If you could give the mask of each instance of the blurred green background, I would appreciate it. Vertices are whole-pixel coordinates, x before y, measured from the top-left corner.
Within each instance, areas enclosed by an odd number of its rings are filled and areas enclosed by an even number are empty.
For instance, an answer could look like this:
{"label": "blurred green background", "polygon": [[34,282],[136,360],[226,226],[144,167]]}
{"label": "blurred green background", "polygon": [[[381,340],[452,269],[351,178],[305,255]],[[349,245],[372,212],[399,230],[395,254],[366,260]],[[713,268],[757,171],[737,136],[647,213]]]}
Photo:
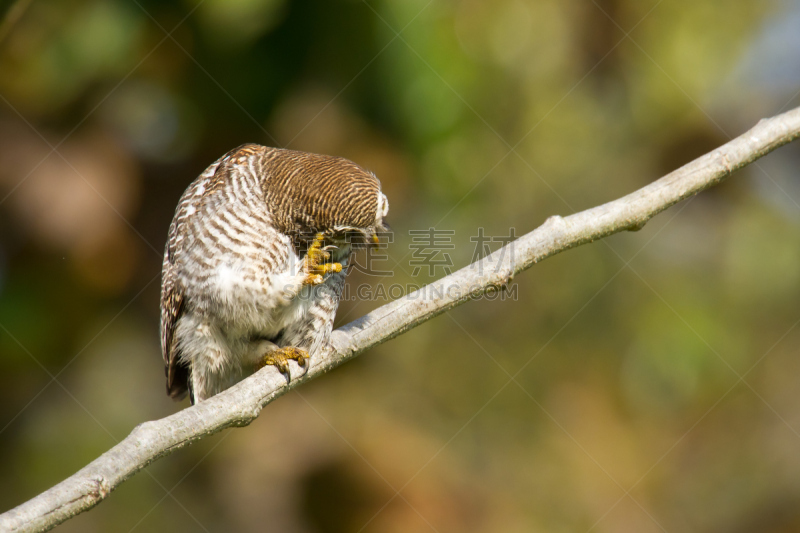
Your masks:
{"label": "blurred green background", "polygon": [[[220,0],[159,2],[151,0],[24,0],[3,4],[0,49],[0,510],[12,508],[68,476],[123,438],[137,424],[181,409],[166,396],[157,325],[161,253],[176,201],[190,181],[221,154],[245,141],[344,156],[377,173],[390,202],[394,240],[378,270],[393,270],[387,277],[353,274],[350,286],[425,283],[443,273],[412,275],[410,230],[453,230],[449,257],[455,268],[470,263],[480,227],[489,236],[522,235],[555,214],[565,215],[621,197],[738,135],[761,119],[800,104],[800,1],[594,0]],[[496,532],[800,531],[800,307],[800,145],[795,143],[736,174],[730,181],[660,215],[639,232],[619,235],[551,258],[516,279],[518,299],[471,302],[409,332],[273,403],[249,428],[225,431],[157,462],[118,488],[105,502],[59,527],[65,531]],[[386,302],[343,301],[337,321],[341,325]]]}

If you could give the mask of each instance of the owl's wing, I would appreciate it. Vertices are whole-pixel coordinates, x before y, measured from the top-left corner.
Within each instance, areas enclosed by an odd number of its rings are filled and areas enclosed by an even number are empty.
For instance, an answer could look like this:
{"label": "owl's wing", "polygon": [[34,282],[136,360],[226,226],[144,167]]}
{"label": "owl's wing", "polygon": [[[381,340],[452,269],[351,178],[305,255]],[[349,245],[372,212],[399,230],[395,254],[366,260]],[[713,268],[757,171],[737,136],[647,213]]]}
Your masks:
{"label": "owl's wing", "polygon": [[189,364],[181,360],[179,351],[174,342],[174,334],[178,321],[183,313],[186,301],[183,287],[177,274],[176,257],[180,255],[186,243],[184,226],[189,223],[189,219],[197,210],[202,199],[215,189],[221,181],[225,179],[224,172],[219,172],[221,163],[238,150],[238,148],[226,154],[209,166],[185,191],[178,204],[175,216],[170,226],[162,270],[161,317],[161,344],[165,365],[168,395],[177,400],[182,399],[189,390]]}
{"label": "owl's wing", "polygon": [[170,397],[177,399],[182,399],[188,391],[189,377],[189,367],[180,361],[179,354],[176,346],[173,342],[175,328],[184,308],[184,297],[182,288],[174,272],[174,266],[169,263],[168,253],[164,262],[163,281],[161,303],[161,341],[165,364],[165,372],[167,380],[167,392]]}

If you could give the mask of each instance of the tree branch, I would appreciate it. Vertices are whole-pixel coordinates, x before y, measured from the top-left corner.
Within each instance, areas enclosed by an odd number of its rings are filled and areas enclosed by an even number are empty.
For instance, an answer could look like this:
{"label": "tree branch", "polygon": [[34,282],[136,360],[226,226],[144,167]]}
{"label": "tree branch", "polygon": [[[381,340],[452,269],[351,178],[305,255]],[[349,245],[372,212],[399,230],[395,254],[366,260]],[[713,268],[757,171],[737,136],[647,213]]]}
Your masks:
{"label": "tree branch", "polygon": [[565,217],[552,216],[540,227],[485,258],[402,298],[392,302],[333,332],[331,350],[314,356],[309,373],[287,385],[284,378],[272,368],[265,368],[222,393],[163,419],[140,424],[120,443],[69,478],[25,503],[0,516],[0,531],[46,531],[75,515],[96,505],[120,484],[153,461],[206,436],[232,426],[245,426],[254,420],[265,405],[294,388],[336,367],[376,345],[386,341],[486,291],[506,286],[516,274],[557,253],[624,230],[638,230],[653,216],[682,200],[721,182],[733,172],[800,136],[800,107],[763,121],[743,135],[635,192],[612,202]]}

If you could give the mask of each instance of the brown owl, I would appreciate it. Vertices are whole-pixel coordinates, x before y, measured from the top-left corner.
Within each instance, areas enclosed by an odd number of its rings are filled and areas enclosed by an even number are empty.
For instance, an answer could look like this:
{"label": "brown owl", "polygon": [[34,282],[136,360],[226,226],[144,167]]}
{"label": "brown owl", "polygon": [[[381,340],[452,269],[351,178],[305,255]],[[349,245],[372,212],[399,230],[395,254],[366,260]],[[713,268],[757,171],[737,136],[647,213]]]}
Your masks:
{"label": "brown owl", "polygon": [[307,371],[310,355],[328,344],[338,303],[343,289],[348,259],[355,248],[376,243],[378,233],[387,230],[384,221],[389,205],[376,177],[347,159],[247,144],[232,150],[207,168],[183,193],[171,224],[163,262],[161,302],[161,340],[166,369],[168,395],[179,400],[188,392],[193,403],[205,399],[225,389],[264,365],[273,365],[290,380],[289,361],[293,359]]}

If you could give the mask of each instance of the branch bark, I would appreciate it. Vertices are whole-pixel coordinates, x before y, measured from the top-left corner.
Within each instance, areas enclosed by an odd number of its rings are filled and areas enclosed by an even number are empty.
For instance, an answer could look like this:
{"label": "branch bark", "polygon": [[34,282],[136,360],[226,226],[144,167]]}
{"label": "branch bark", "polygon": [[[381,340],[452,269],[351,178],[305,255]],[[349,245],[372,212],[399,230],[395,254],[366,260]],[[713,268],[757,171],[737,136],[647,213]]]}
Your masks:
{"label": "branch bark", "polygon": [[624,230],[639,230],[653,216],[684,199],[721,182],[733,172],[800,136],[800,108],[763,121],[741,136],[652,183],[620,199],[566,217],[552,216],[540,227],[485,258],[402,298],[392,302],[333,332],[331,350],[315,356],[307,374],[287,385],[284,378],[269,366],[217,396],[162,419],[140,424],[121,442],[72,476],[27,502],[0,516],[0,531],[46,531],[100,502],[121,483],[152,462],[202,438],[232,426],[245,426],[254,420],[265,405],[292,389],[338,366],[372,347],[388,340],[486,291],[506,286],[516,274],[555,254]]}

